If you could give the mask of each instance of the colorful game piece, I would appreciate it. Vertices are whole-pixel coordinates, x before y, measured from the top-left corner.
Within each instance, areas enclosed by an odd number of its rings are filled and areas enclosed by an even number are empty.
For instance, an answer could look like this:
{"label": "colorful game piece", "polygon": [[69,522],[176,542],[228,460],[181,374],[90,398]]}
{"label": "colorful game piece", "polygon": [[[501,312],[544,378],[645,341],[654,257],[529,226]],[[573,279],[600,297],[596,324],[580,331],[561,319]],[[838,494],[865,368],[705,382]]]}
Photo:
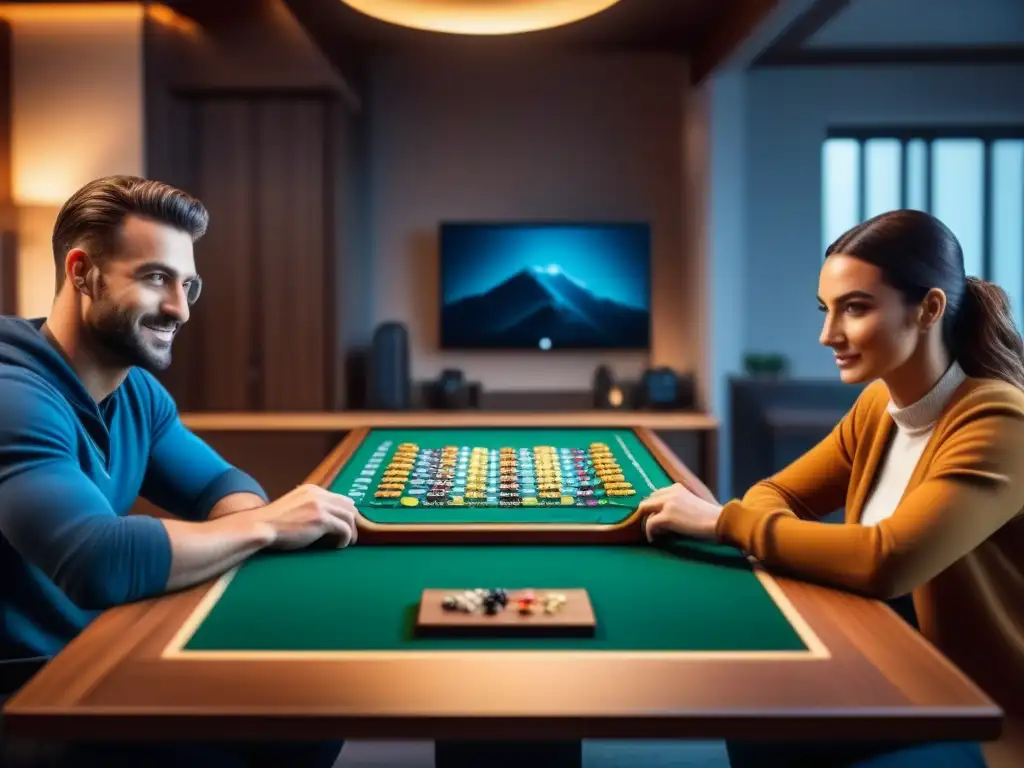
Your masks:
{"label": "colorful game piece", "polygon": [[[427,589],[422,592],[415,631],[420,636],[561,636],[592,636],[596,627],[596,618],[586,590],[582,589],[562,590],[544,590],[539,600],[531,589],[510,593],[504,589],[487,589],[477,588],[457,592]],[[507,610],[509,602],[514,602],[516,610]]]}

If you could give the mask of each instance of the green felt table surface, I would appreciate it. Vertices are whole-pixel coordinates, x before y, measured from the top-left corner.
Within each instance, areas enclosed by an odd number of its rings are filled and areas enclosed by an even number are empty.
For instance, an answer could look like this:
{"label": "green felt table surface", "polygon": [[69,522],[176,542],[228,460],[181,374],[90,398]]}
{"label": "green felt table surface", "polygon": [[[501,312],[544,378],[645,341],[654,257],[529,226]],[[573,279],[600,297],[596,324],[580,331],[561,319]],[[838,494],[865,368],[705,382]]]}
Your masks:
{"label": "green felt table surface", "polygon": [[[804,651],[805,645],[739,552],[722,546],[683,540],[656,547],[648,545],[508,545],[356,546],[346,549],[264,554],[245,561],[182,650],[289,651],[358,650],[539,649],[719,651]],[[421,590],[478,588],[586,588],[597,618],[596,635],[582,638],[418,638],[413,633]]]}
{"label": "green felt table surface", "polygon": [[[550,523],[613,524],[627,518],[645,497],[658,488],[673,482],[648,449],[630,429],[557,428],[453,429],[372,429],[328,487],[331,491],[352,496],[355,481],[365,470],[369,459],[384,441],[392,442],[379,467],[364,477],[370,477],[370,492],[356,503],[362,515],[376,523],[523,523],[546,522]],[[503,447],[532,449],[537,446],[553,446],[557,451],[563,448],[587,448],[594,442],[606,443],[619,464],[626,481],[632,483],[637,495],[626,497],[605,497],[605,503],[593,507],[540,504],[533,506],[502,507],[493,505],[435,506],[421,505],[414,507],[401,506],[398,499],[375,500],[372,493],[399,445],[406,442],[414,443],[421,448],[443,448],[449,445],[498,449]]]}

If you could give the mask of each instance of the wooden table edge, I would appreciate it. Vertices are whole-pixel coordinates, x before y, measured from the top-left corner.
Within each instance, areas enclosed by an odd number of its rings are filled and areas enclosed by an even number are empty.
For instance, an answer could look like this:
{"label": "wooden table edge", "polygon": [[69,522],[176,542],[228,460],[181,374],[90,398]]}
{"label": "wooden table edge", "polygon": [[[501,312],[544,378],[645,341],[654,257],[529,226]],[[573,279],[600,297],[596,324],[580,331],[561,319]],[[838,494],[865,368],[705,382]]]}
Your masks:
{"label": "wooden table edge", "polygon": [[[825,708],[778,710],[711,712],[702,709],[687,714],[687,721],[678,722],[679,710],[662,717],[571,717],[529,716],[480,719],[477,715],[442,717],[427,715],[372,717],[320,712],[303,716],[279,712],[251,712],[252,716],[266,718],[260,737],[274,738],[286,732],[293,738],[297,729],[312,736],[326,735],[324,717],[334,726],[344,723],[348,738],[394,737],[398,728],[405,738],[445,738],[465,732],[467,726],[498,729],[529,726],[531,739],[545,733],[557,739],[598,727],[602,737],[715,738],[716,728],[728,729],[729,737],[785,738],[797,735],[813,724],[829,723],[832,736],[837,739],[848,730],[851,736],[866,722],[872,722],[876,737],[910,738],[915,733],[938,729],[944,737],[985,740],[998,738],[1004,713],[976,684],[882,603],[847,593],[839,593],[899,632],[909,633],[902,640],[916,644],[930,662],[941,666],[948,679],[971,704],[963,706],[931,706],[919,704],[868,709],[853,715],[848,707],[840,714]],[[149,729],[158,728],[165,736],[167,724],[188,722],[202,730],[201,720],[212,717],[217,726],[207,736],[230,733],[232,720],[251,734],[251,719],[194,706],[186,713],[135,706],[122,713],[112,707],[93,707],[77,703],[120,665],[129,660],[151,625],[183,620],[181,604],[190,605],[189,612],[221,582],[217,579],[187,590],[108,610],[4,704],[3,714],[11,730],[41,735],[59,724],[63,731],[89,738],[96,734],[97,723],[120,713],[134,737],[144,738]],[[370,430],[362,427],[347,435],[308,477],[308,482],[329,483]],[[769,575],[787,599],[827,599],[835,590]],[[682,481],[681,463],[662,444],[655,449],[669,474]],[[879,659],[877,652],[871,662],[885,677],[888,666],[900,664],[900,659]],[[914,699],[910,692],[900,689],[909,702]]]}
{"label": "wooden table edge", "polygon": [[713,431],[719,428],[719,420],[709,413],[673,411],[626,411],[593,409],[589,411],[556,412],[534,411],[349,411],[315,412],[194,412],[181,414],[181,421],[190,429],[203,432],[257,431],[344,431],[361,428],[485,428],[520,427],[526,424],[541,424],[548,428],[618,428],[639,426],[668,431]]}

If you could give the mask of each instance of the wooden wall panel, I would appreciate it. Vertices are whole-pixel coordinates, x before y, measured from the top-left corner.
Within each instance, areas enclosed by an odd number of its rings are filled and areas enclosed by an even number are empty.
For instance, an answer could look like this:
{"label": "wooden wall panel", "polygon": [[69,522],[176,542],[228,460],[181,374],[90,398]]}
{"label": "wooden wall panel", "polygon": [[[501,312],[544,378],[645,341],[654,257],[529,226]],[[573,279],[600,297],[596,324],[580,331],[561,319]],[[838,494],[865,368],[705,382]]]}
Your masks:
{"label": "wooden wall panel", "polygon": [[258,410],[257,358],[254,353],[259,346],[259,318],[262,281],[256,249],[253,189],[258,182],[257,151],[251,117],[252,107],[245,99],[199,99],[193,105],[197,139],[196,189],[211,213],[210,230],[196,248],[197,265],[204,280],[204,291],[190,324],[195,345],[187,352],[191,362],[189,396],[199,409]]}
{"label": "wooden wall panel", "polygon": [[257,209],[258,255],[264,285],[261,296],[262,350],[262,408],[269,410],[327,410],[330,406],[330,388],[334,371],[328,298],[333,280],[328,250],[328,216],[327,105],[315,100],[288,98],[261,101],[254,105],[260,155]]}
{"label": "wooden wall panel", "polygon": [[9,231],[0,231],[0,314],[12,315],[16,314],[18,309],[17,262],[18,254],[16,233]]}
{"label": "wooden wall panel", "polygon": [[336,367],[334,232],[331,98],[299,92],[231,91],[180,93],[181,134],[175,140],[188,148],[186,170],[176,175],[206,204],[211,216],[209,231],[196,247],[196,264],[204,281],[203,294],[175,345],[174,363],[163,378],[182,411],[330,410],[334,406]]}
{"label": "wooden wall panel", "polygon": [[17,261],[17,213],[14,208],[12,196],[11,86],[11,25],[5,21],[0,21],[0,314],[16,314],[18,310]]}
{"label": "wooden wall panel", "polygon": [[8,22],[0,20],[0,205],[7,207],[12,203],[13,189],[11,124],[12,120],[12,40],[11,27]]}

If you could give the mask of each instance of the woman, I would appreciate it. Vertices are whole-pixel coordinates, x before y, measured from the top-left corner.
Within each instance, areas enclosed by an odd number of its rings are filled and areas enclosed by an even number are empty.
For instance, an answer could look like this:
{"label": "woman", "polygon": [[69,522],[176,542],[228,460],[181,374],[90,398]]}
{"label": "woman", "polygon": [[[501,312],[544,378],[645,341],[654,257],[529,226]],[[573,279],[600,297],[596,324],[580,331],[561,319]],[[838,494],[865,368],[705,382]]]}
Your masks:
{"label": "woman", "polygon": [[[850,230],[829,247],[819,278],[819,301],[825,316],[820,342],[833,349],[842,380],[848,383],[872,382],[827,438],[778,474],[752,487],[743,498],[719,505],[705,488],[677,485],[657,491],[642,504],[649,540],[666,533],[712,538],[750,553],[769,570],[886,600],[911,594],[918,629],[1001,705],[1007,717],[1002,740],[985,746],[991,765],[1024,766],[1024,393],[1024,345],[1012,321],[1005,292],[993,284],[965,276],[961,247],[952,233],[931,215],[907,210],[880,215]],[[733,766],[817,765],[912,766],[982,766],[980,747],[970,744],[933,744],[905,749],[876,745],[859,750],[835,745],[808,758],[810,747],[729,744]],[[845,524],[823,524],[817,519],[845,505]]]}

